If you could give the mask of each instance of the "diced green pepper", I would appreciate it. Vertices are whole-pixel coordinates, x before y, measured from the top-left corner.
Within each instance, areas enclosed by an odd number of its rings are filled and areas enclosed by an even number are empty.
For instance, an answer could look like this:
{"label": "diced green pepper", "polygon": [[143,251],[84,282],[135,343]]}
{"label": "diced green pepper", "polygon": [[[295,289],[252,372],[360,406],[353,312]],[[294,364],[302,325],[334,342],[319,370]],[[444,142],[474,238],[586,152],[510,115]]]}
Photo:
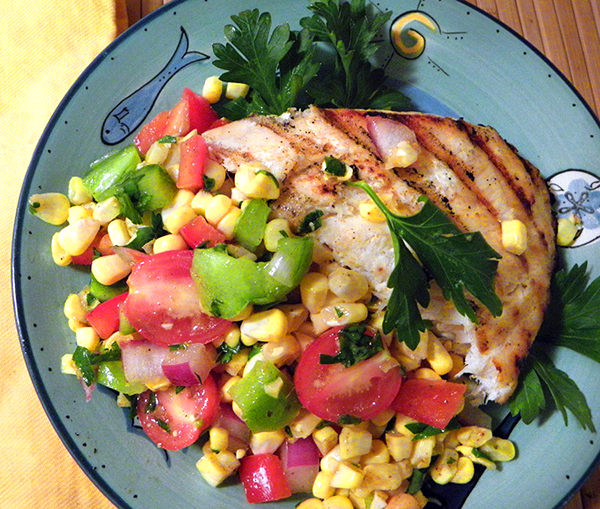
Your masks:
{"label": "diced green pepper", "polygon": [[234,402],[242,409],[242,418],[253,433],[277,430],[289,424],[296,416],[301,406],[294,389],[293,383],[272,363],[264,361],[257,361],[248,374],[231,386],[229,392]]}
{"label": "diced green pepper", "polygon": [[259,199],[252,199],[243,206],[242,211],[234,230],[235,239],[245,248],[253,252],[258,248],[263,238],[269,214],[271,210],[265,200]]}
{"label": "diced green pepper", "polygon": [[269,262],[255,262],[247,258],[237,258],[230,256],[222,246],[195,250],[191,272],[196,284],[203,309],[210,314],[224,318],[232,318],[239,314],[248,304],[265,305],[272,304],[280,301],[298,285],[312,263],[313,240],[309,237],[280,238],[277,251]]}
{"label": "diced green pepper", "polygon": [[161,166],[154,164],[145,166],[137,171],[134,178],[140,177],[137,183],[138,203],[143,205],[144,211],[154,211],[162,208],[168,205],[173,199],[177,191],[176,183]]}
{"label": "diced green pepper", "polygon": [[90,274],[91,278],[90,283],[90,294],[101,302],[104,302],[125,292],[128,290],[127,284],[124,280],[116,283],[112,285],[105,285],[101,283],[95,278],[93,274]]}
{"label": "diced green pepper", "polygon": [[138,383],[134,384],[127,382],[123,369],[122,361],[118,360],[111,361],[106,361],[98,363],[97,382],[98,383],[123,394],[128,395],[140,394],[148,388],[143,384]]}
{"label": "diced green pepper", "polygon": [[123,180],[124,176],[136,169],[137,165],[142,161],[139,153],[134,145],[130,145],[122,149],[111,153],[99,159],[92,163],[90,169],[83,179],[84,186],[90,191],[97,203],[114,195],[114,186]]}

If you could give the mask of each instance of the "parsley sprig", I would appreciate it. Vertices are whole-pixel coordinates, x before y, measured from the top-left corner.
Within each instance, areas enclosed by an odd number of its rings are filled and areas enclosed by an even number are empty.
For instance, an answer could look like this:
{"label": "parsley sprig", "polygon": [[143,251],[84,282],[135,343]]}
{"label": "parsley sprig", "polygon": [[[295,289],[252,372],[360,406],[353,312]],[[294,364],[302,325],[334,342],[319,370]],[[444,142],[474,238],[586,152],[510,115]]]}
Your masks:
{"label": "parsley sprig", "polygon": [[429,304],[428,273],[438,283],[445,299],[453,302],[458,312],[477,324],[476,311],[464,292],[468,291],[495,316],[502,314],[502,303],[494,290],[494,280],[500,255],[491,248],[479,232],[463,233],[426,197],[419,198],[423,203],[422,209],[413,216],[403,217],[392,213],[368,184],[359,180],[348,184],[362,189],[368,194],[385,216],[392,236],[395,255],[395,267],[388,280],[388,285],[392,290],[383,322],[383,331],[387,334],[396,329],[399,339],[413,349],[419,344],[419,332],[427,329],[429,325],[421,316],[418,305],[425,307]]}
{"label": "parsley sprig", "polygon": [[363,360],[369,359],[379,352],[383,350],[382,338],[377,334],[370,333],[364,324],[354,324],[347,326],[340,330],[338,337],[340,347],[340,351],[334,356],[326,354],[320,354],[320,364],[330,364],[341,363],[347,368]]}
{"label": "parsley sprig", "polygon": [[521,373],[519,385],[509,403],[510,412],[514,415],[520,414],[524,423],[529,424],[553,403],[563,416],[564,422],[568,425],[568,411],[572,413],[584,429],[595,430],[590,409],[585,397],[574,381],[563,371],[558,369],[547,352],[555,345],[568,348],[600,363],[600,276],[588,285],[587,261],[581,265],[575,265],[569,270],[563,269],[555,273],[552,283],[552,296],[545,320],[535,341]]}

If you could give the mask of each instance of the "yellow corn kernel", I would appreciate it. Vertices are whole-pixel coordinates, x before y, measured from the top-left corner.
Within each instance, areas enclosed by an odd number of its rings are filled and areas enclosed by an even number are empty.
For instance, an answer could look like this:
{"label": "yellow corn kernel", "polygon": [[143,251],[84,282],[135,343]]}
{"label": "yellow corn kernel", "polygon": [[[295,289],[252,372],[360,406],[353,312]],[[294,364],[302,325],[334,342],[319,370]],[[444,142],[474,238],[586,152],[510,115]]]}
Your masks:
{"label": "yellow corn kernel", "polygon": [[93,213],[93,217],[100,223],[104,225],[107,224],[114,219],[120,214],[122,208],[120,203],[118,199],[114,196],[113,196],[98,203],[94,209]]}
{"label": "yellow corn kernel", "polygon": [[319,429],[315,429],[312,434],[313,441],[314,441],[321,454],[324,456],[329,452],[338,444],[338,434],[335,429],[330,426],[326,426]]}
{"label": "yellow corn kernel", "polygon": [[513,460],[516,454],[515,445],[509,440],[496,437],[492,437],[486,443],[479,447],[480,451],[484,453],[494,461],[499,461],[504,462]]}
{"label": "yellow corn kernel", "polygon": [[321,322],[328,327],[332,327],[357,323],[364,321],[368,315],[368,309],[366,305],[362,303],[339,303],[323,307],[318,314]]}
{"label": "yellow corn kernel", "polygon": [[374,202],[369,200],[370,201],[364,201],[359,203],[359,211],[360,217],[370,222],[377,223],[382,223],[386,221],[385,215]]}
{"label": "yellow corn kernel", "polygon": [[421,509],[424,509],[428,502],[428,501],[427,497],[423,494],[421,490],[419,490],[413,495],[418,504]]}
{"label": "yellow corn kernel", "polygon": [[91,194],[87,189],[83,183],[83,178],[75,176],[69,180],[68,189],[68,198],[70,202],[74,205],[82,205],[91,202],[93,198]]}
{"label": "yellow corn kernel", "polygon": [[412,438],[415,434],[406,427],[407,424],[413,424],[418,422],[416,420],[402,414],[397,414],[394,424],[394,430],[400,434],[408,436]]}
{"label": "yellow corn kernel", "polygon": [[406,493],[400,493],[394,495],[387,501],[388,503],[385,509],[421,509],[421,506],[417,500],[413,495]]}
{"label": "yellow corn kernel", "polygon": [[76,339],[77,345],[86,348],[91,351],[95,351],[99,344],[100,339],[96,331],[91,327],[80,327],[76,332]]}
{"label": "yellow corn kernel", "polygon": [[517,219],[502,221],[501,223],[502,237],[502,244],[505,249],[511,253],[517,255],[521,255],[527,248],[528,244],[527,231],[525,225]]}
{"label": "yellow corn kernel", "polygon": [[414,443],[413,449],[410,460],[414,468],[420,469],[429,467],[433,454],[433,450],[436,443],[435,437],[430,437],[417,440]]}
{"label": "yellow corn kernel", "polygon": [[87,310],[78,294],[70,294],[65,301],[63,308],[64,315],[69,319],[73,319],[82,322],[86,321]]}
{"label": "yellow corn kernel", "polygon": [[69,199],[64,195],[60,193],[45,193],[41,194],[34,194],[29,199],[29,207],[36,217],[52,225],[60,225],[66,222],[68,218],[68,213],[70,206]]}
{"label": "yellow corn kernel", "polygon": [[176,209],[171,213],[167,217],[164,221],[164,227],[169,233],[174,234],[179,233],[180,229],[198,216],[191,205],[187,204]]}
{"label": "yellow corn kernel", "polygon": [[287,329],[287,317],[281,310],[274,308],[265,311],[254,313],[243,321],[240,327],[242,343],[246,344],[245,338],[263,342],[276,341],[280,340],[286,335]]}
{"label": "yellow corn kernel", "polygon": [[289,425],[289,430],[294,438],[306,438],[312,434],[321,421],[321,419],[315,415],[304,409],[301,409],[299,413]]}
{"label": "yellow corn kernel", "polygon": [[464,456],[459,456],[457,463],[457,470],[456,474],[452,478],[451,482],[459,484],[465,484],[471,481],[474,475],[474,465],[473,461],[469,458]]}
{"label": "yellow corn kernel", "polygon": [[441,376],[432,369],[428,368],[419,368],[414,371],[415,377],[415,378],[419,379],[430,380],[441,380]]}
{"label": "yellow corn kernel", "polygon": [[164,143],[157,140],[150,146],[145,155],[145,163],[149,164],[157,164],[163,166],[169,155],[169,153],[172,143]]}
{"label": "yellow corn kernel", "polygon": [[372,423],[377,426],[386,426],[389,422],[395,415],[395,413],[390,407],[380,413],[376,416],[371,419]]}
{"label": "yellow corn kernel", "polygon": [[[236,375],[237,376],[230,376],[223,384],[220,389],[221,401],[225,403],[230,403],[232,400],[230,393],[229,395],[229,390],[235,383],[241,379],[241,377]],[[222,375],[225,376],[227,375]]]}
{"label": "yellow corn kernel", "polygon": [[195,194],[191,191],[185,189],[181,189],[176,192],[174,197],[170,203],[162,209],[161,214],[164,224],[168,217],[176,210],[181,207],[185,205],[191,205],[192,201],[194,198]]}
{"label": "yellow corn kernel", "polygon": [[344,461],[339,462],[336,470],[330,482],[330,486],[334,488],[339,488],[354,489],[359,487],[364,478],[364,471],[349,461],[342,460]]}
{"label": "yellow corn kernel", "polygon": [[364,479],[363,483],[370,491],[377,490],[394,490],[400,487],[403,480],[398,465],[394,463],[380,463],[376,464],[369,464],[365,466],[363,470],[364,474]]}
{"label": "yellow corn kernel", "polygon": [[74,256],[81,255],[90,245],[95,238],[100,228],[100,223],[96,220],[92,218],[83,218],[65,227],[59,232],[57,238],[60,245],[69,255]]}
{"label": "yellow corn kernel", "polygon": [[372,441],[371,450],[367,453],[361,456],[361,464],[365,465],[369,464],[373,464],[388,463],[390,460],[390,454],[388,449],[385,443],[382,440],[376,439]]}
{"label": "yellow corn kernel", "polygon": [[219,427],[211,427],[209,431],[209,437],[210,449],[213,451],[219,451],[226,450],[228,446],[229,440],[229,433],[227,429]]}
{"label": "yellow corn kernel", "polygon": [[303,501],[295,507],[297,508],[295,509],[323,509],[323,502],[321,499],[312,497]]}
{"label": "yellow corn kernel", "polygon": [[476,453],[473,447],[464,445],[460,445],[456,447],[456,451],[468,458],[474,463],[477,463],[482,465],[489,469],[494,470],[497,468],[494,462]]}
{"label": "yellow corn kernel", "polygon": [[576,237],[579,230],[578,226],[575,222],[568,218],[558,218],[557,225],[557,232],[556,241],[558,245],[563,247],[571,245]]}
{"label": "yellow corn kernel", "polygon": [[242,212],[240,208],[232,206],[226,214],[218,223],[216,226],[218,230],[222,232],[228,240],[234,239],[234,231],[238,220]]}
{"label": "yellow corn kernel", "polygon": [[257,198],[270,200],[279,198],[280,191],[278,183],[274,176],[260,164],[252,163],[248,163],[240,166],[235,175],[235,187],[244,195],[249,198]]}
{"label": "yellow corn kernel", "polygon": [[416,146],[408,141],[404,140],[398,143],[394,148],[390,150],[386,158],[386,168],[391,168],[395,167],[402,168],[406,168],[418,160],[419,152],[418,145]]}
{"label": "yellow corn kernel", "polygon": [[153,253],[156,254],[169,251],[181,250],[188,249],[188,245],[180,234],[168,234],[163,236],[156,239],[153,245]]}
{"label": "yellow corn kernel", "polygon": [[320,461],[320,470],[329,472],[332,474],[337,470],[338,465],[342,460],[340,454],[340,449],[339,444],[334,446],[331,450],[322,457]]}
{"label": "yellow corn kernel", "polygon": [[68,216],[67,220],[69,224],[74,224],[78,219],[93,217],[93,209],[89,208],[79,205],[75,206],[71,206],[68,211]]}
{"label": "yellow corn kernel", "polygon": [[250,439],[250,448],[254,454],[274,453],[283,443],[287,437],[286,433],[281,429],[271,431],[266,431],[257,433],[253,433]]}
{"label": "yellow corn kernel", "polygon": [[65,374],[76,375],[78,374],[78,370],[74,362],[71,354],[64,354],[61,358],[61,373]]}
{"label": "yellow corn kernel", "polygon": [[212,76],[205,79],[202,91],[202,96],[211,104],[215,104],[220,100],[223,90],[223,83],[218,76]]}
{"label": "yellow corn kernel", "polygon": [[226,171],[225,167],[221,164],[211,159],[208,159],[204,170],[204,176],[212,180],[211,185],[210,191],[214,192],[220,189],[223,185],[225,181],[226,177]]}
{"label": "yellow corn kernel", "polygon": [[354,509],[353,504],[347,496],[337,494],[327,498],[323,500],[323,509]]}
{"label": "yellow corn kernel", "polygon": [[399,469],[401,477],[405,480],[410,478],[414,472],[414,468],[411,463],[409,458],[407,458],[397,462],[396,463]]}
{"label": "yellow corn kernel", "polygon": [[449,353],[438,338],[434,335],[430,333],[427,348],[427,361],[432,369],[440,376],[447,374],[452,370],[453,364],[452,358]]}
{"label": "yellow corn kernel", "polygon": [[127,224],[123,219],[114,219],[108,224],[107,228],[107,232],[111,241],[112,245],[117,246],[124,246],[130,242],[131,238]]}
{"label": "yellow corn kernel", "polygon": [[234,354],[231,360],[225,364],[225,371],[232,376],[237,375],[242,372],[248,360],[249,351],[246,348],[238,353]]}
{"label": "yellow corn kernel", "polygon": [[355,302],[364,298],[367,294],[369,290],[368,282],[365,276],[358,272],[353,270],[343,268],[339,268],[330,273],[328,279],[328,286],[330,291],[345,302]]}
{"label": "yellow corn kernel", "polygon": [[389,431],[385,435],[386,444],[389,452],[396,463],[406,459],[411,458],[414,443],[411,436],[403,435],[395,431]]}
{"label": "yellow corn kernel", "polygon": [[222,483],[225,479],[233,474],[239,466],[239,462],[235,455],[229,451],[224,450],[217,453],[211,452],[203,456],[196,464],[198,470],[209,485],[215,487]]}
{"label": "yellow corn kernel", "polygon": [[307,309],[301,304],[285,304],[278,306],[285,314],[288,320],[288,328],[287,330],[288,334],[296,331],[307,319],[309,314]]}
{"label": "yellow corn kernel", "polygon": [[231,100],[246,96],[249,91],[249,85],[242,83],[230,82],[226,84],[226,89],[225,94],[226,98]]}
{"label": "yellow corn kernel", "polygon": [[456,474],[458,469],[458,463],[459,455],[454,449],[444,449],[442,453],[438,457],[432,468],[429,470],[432,480],[441,485],[448,484]]}
{"label": "yellow corn kernel", "polygon": [[329,289],[328,284],[328,278],[323,274],[315,272],[310,272],[305,275],[300,284],[300,291],[302,303],[309,311],[311,313],[318,313],[326,301]]}
{"label": "yellow corn kernel", "polygon": [[290,237],[292,236],[292,234],[289,223],[287,220],[280,218],[276,218],[267,223],[263,237],[265,249],[270,252],[275,252],[277,249],[278,243],[281,238]]}
{"label": "yellow corn kernel", "polygon": [[313,483],[312,492],[313,496],[321,499],[325,499],[335,494],[335,489],[331,485],[331,481],[333,477],[333,472],[325,471],[322,470],[317,474]]}
{"label": "yellow corn kernel", "polygon": [[463,445],[474,447],[480,447],[489,441],[493,437],[491,429],[478,426],[465,426],[455,431],[456,437],[462,446]]}
{"label": "yellow corn kernel", "polygon": [[131,402],[128,397],[124,394],[119,392],[116,399],[116,403],[118,407],[125,408],[130,408],[131,406]]}
{"label": "yellow corn kernel", "polygon": [[464,357],[455,353],[450,352],[450,354],[453,364],[452,368],[448,374],[448,378],[453,378],[457,377],[459,373],[463,370],[465,365],[464,361]]}
{"label": "yellow corn kernel", "polygon": [[230,197],[222,194],[219,194],[212,197],[211,200],[206,203],[204,214],[206,219],[211,225],[216,226],[227,214],[233,205]]}
{"label": "yellow corn kernel", "polygon": [[235,322],[243,321],[244,320],[251,316],[253,312],[253,306],[252,304],[248,304],[239,314],[231,318],[230,321]]}
{"label": "yellow corn kernel", "polygon": [[263,358],[278,367],[285,365],[289,365],[299,358],[302,352],[299,341],[293,336],[287,333],[281,340],[265,343],[262,349]]}
{"label": "yellow corn kernel", "polygon": [[102,284],[107,285],[111,285],[119,281],[129,275],[131,271],[131,265],[118,255],[113,253],[112,255],[101,256],[93,260],[91,266],[91,271],[94,277]]}
{"label": "yellow corn kernel", "polygon": [[75,332],[80,328],[87,325],[77,320],[72,319],[68,319],[68,326],[71,331]]}
{"label": "yellow corn kernel", "polygon": [[342,459],[348,459],[353,457],[365,455],[370,452],[373,439],[372,435],[366,429],[350,426],[344,426],[339,437],[340,455]]}
{"label": "yellow corn kernel", "polygon": [[190,203],[196,214],[201,215],[205,214],[206,205],[211,201],[214,195],[204,190],[199,190],[194,196]]}
{"label": "yellow corn kernel", "polygon": [[394,349],[397,353],[397,357],[403,367],[408,371],[416,370],[426,358],[427,354],[429,338],[429,331],[419,332],[420,338],[419,343],[413,351],[407,346],[405,342],[397,342]]}

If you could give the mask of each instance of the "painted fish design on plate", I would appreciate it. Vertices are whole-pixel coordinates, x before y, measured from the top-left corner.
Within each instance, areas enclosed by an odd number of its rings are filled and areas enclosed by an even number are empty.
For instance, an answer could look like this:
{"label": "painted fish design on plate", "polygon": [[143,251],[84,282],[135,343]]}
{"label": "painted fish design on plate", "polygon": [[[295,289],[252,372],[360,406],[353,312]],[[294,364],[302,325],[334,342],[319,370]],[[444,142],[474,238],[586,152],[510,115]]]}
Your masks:
{"label": "painted fish design on plate", "polygon": [[101,140],[107,145],[114,145],[121,142],[141,125],[153,106],[158,96],[168,81],[180,70],[190,64],[201,61],[207,60],[211,57],[203,52],[189,51],[189,39],[185,29],[181,26],[181,33],[179,41],[174,53],[164,68],[154,77],[134,92],[122,100],[118,105],[113,108],[104,121],[101,132]]}

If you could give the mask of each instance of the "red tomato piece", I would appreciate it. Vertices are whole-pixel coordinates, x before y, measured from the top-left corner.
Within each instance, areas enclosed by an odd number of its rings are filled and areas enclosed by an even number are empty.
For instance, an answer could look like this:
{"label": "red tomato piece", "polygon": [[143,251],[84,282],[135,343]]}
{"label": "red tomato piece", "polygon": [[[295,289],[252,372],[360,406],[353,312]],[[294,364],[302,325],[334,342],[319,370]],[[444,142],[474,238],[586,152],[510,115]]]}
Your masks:
{"label": "red tomato piece", "polygon": [[219,118],[206,99],[198,95],[191,90],[187,88],[183,92],[182,97],[178,104],[171,110],[170,117],[165,129],[165,135],[180,136],[184,136],[195,129],[200,133],[208,130],[213,123]]}
{"label": "red tomato piece", "polygon": [[179,169],[176,186],[180,189],[186,189],[196,192],[204,188],[204,172],[208,156],[208,147],[201,135],[195,135],[179,143],[180,151],[180,160]]}
{"label": "red tomato piece", "polygon": [[246,495],[248,503],[258,503],[274,501],[290,497],[292,493],[284,473],[280,458],[274,454],[266,453],[245,456],[241,459],[238,473]]}
{"label": "red tomato piece", "polygon": [[202,312],[196,288],[191,273],[193,250],[177,250],[160,253],[145,257],[134,266],[128,279],[129,293],[123,307],[123,312],[133,327],[148,340],[160,345],[170,345],[188,342],[208,343],[228,332],[232,325],[230,321],[210,316]]}
{"label": "red tomato piece", "polygon": [[223,233],[213,226],[209,224],[203,216],[197,216],[197,217],[182,227],[179,232],[186,242],[192,249],[197,247],[206,242],[208,247],[214,247],[214,245],[226,242],[227,238]]}
{"label": "red tomato piece", "polygon": [[363,420],[370,419],[389,407],[400,387],[402,380],[398,363],[392,358],[386,349],[369,358],[346,368],[342,363],[328,364],[320,364],[320,354],[335,356],[340,350],[338,335],[342,327],[335,327],[326,332],[310,344],[300,359],[295,375],[294,380],[298,396],[303,406],[322,419],[337,422],[343,416],[353,416]]}
{"label": "red tomato piece", "polygon": [[98,334],[101,339],[106,339],[119,330],[120,320],[120,309],[127,297],[128,293],[123,293],[100,304],[87,314],[86,318],[88,322]]}
{"label": "red tomato piece", "polygon": [[216,417],[219,407],[219,394],[213,378],[209,375],[203,383],[188,387],[178,392],[175,386],[163,391],[158,391],[152,395],[151,391],[146,391],[139,396],[137,406],[137,414],[143,428],[148,437],[160,447],[169,450],[180,450],[192,444],[198,439],[202,432],[210,426]]}
{"label": "red tomato piece", "polygon": [[142,127],[142,128],[135,138],[134,143],[140,153],[145,154],[153,143],[157,141],[165,135],[165,131],[170,117],[170,111],[164,111],[159,113],[148,123]]}
{"label": "red tomato piece", "polygon": [[442,429],[446,428],[450,421],[462,408],[466,385],[440,380],[410,379],[404,382],[391,406],[396,411],[423,423]]}

